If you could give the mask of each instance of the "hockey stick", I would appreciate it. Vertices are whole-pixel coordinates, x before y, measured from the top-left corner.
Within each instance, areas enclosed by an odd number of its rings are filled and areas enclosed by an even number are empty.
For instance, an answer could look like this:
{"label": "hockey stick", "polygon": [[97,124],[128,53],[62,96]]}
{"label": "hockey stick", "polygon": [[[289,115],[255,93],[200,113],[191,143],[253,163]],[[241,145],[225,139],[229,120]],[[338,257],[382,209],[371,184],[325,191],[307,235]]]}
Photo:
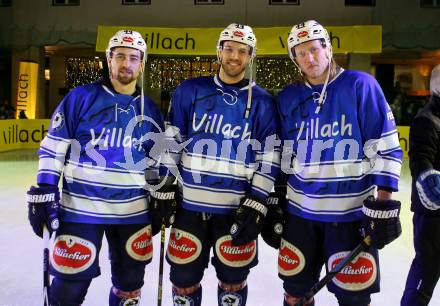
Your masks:
{"label": "hockey stick", "polygon": [[157,301],[158,301],[157,305],[160,306],[162,305],[162,301],[163,275],[164,258],[165,244],[165,228],[166,230],[165,220],[163,220],[162,219],[160,235],[161,233],[160,254],[159,270],[158,287],[158,294]]}
{"label": "hockey stick", "polygon": [[327,284],[346,266],[356,257],[361,253],[359,252],[365,251],[371,244],[371,237],[367,235],[360,244],[347,255],[334,269],[329,272],[320,280],[315,284],[312,287],[294,306],[302,306],[306,305],[306,302],[310,299],[320,290]]}
{"label": "hockey stick", "polygon": [[43,288],[44,306],[49,306],[49,288],[50,284],[49,267],[49,245],[50,235],[48,230],[46,226],[44,224],[43,229]]}

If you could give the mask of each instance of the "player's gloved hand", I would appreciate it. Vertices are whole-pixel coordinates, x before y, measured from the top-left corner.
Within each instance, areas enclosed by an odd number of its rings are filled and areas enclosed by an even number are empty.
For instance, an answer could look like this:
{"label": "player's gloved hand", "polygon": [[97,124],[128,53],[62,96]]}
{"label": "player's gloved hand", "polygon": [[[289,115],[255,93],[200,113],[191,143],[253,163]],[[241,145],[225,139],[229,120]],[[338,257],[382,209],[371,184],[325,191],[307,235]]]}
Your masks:
{"label": "player's gloved hand", "polygon": [[416,186],[419,197],[421,202],[424,207],[430,210],[436,210],[440,209],[440,172],[434,169],[430,169],[421,173],[418,178],[416,182]]}
{"label": "player's gloved hand", "polygon": [[264,218],[262,230],[261,235],[264,241],[270,246],[276,249],[278,249],[280,245],[283,231],[283,227],[285,222],[284,217],[284,212],[286,201],[286,194],[284,193],[275,191],[269,194],[266,202],[266,206],[268,210],[265,218]]}
{"label": "player's gloved hand", "polygon": [[261,231],[263,224],[263,220],[266,215],[267,211],[266,206],[259,200],[251,197],[244,197],[241,202],[240,205],[235,214],[235,220],[233,224],[230,229],[230,233],[232,237],[232,245],[242,245],[250,242],[256,239]]}
{"label": "player's gloved hand", "polygon": [[156,234],[160,229],[162,222],[164,222],[167,228],[174,223],[175,214],[177,209],[176,199],[177,189],[177,185],[164,185],[156,191],[153,191],[150,193],[151,197],[151,211],[153,222],[152,221],[153,230],[153,234]]}
{"label": "player's gloved hand", "polygon": [[381,201],[375,200],[373,196],[370,196],[364,201],[362,210],[364,214],[363,223],[363,227],[365,236],[370,236],[372,240],[372,244],[376,245],[379,250],[394,240],[399,237],[402,231],[399,216],[401,204],[399,201],[393,200],[389,200]]}
{"label": "player's gloved hand", "polygon": [[42,238],[43,232],[43,225],[45,225],[51,234],[58,229],[59,225],[58,215],[59,207],[59,199],[60,199],[58,187],[53,185],[46,185],[37,187],[32,186],[27,193],[28,211],[28,219],[36,235]]}

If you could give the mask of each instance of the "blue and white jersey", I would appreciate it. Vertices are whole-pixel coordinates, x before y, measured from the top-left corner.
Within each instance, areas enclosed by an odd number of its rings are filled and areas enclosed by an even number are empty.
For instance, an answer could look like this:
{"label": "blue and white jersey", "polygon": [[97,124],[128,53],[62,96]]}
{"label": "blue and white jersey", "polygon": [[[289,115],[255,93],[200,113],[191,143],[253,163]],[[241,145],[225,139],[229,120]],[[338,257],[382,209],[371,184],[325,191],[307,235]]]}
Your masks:
{"label": "blue and white jersey", "polygon": [[401,166],[402,153],[393,115],[380,87],[374,78],[366,73],[341,69],[339,73],[328,85],[324,98],[324,103],[320,111],[316,113],[319,98],[323,85],[314,86],[299,83],[286,86],[279,95],[279,109],[281,124],[280,137],[283,142],[282,155],[282,170],[288,173],[288,212],[312,220],[335,222],[353,221],[361,218],[363,200],[370,195],[375,195],[377,186],[397,192]]}
{"label": "blue and white jersey", "polygon": [[279,141],[277,134],[276,106],[271,96],[259,86],[252,84],[252,103],[248,120],[245,116],[248,94],[248,85],[243,87],[226,85],[215,77],[201,77],[185,81],[177,87],[173,95],[167,122],[167,133],[172,139],[183,146],[182,150],[172,150],[161,160],[168,169],[177,169],[183,207],[190,210],[222,214],[229,214],[235,211],[243,197],[251,196],[264,201],[271,190],[280,167]]}
{"label": "blue and white jersey", "polygon": [[158,180],[158,161],[148,157],[154,144],[152,140],[154,134],[163,131],[163,119],[158,108],[152,101],[145,97],[144,121],[140,124],[141,97],[137,93],[132,96],[116,93],[109,82],[102,80],[73,89],[63,100],[54,113],[47,136],[42,141],[39,152],[39,168],[37,180],[38,184],[48,184],[57,185],[62,174],[63,181],[60,218],[64,221],[103,224],[128,224],[150,222],[147,206],[148,192],[144,189],[147,181],[151,183]]}

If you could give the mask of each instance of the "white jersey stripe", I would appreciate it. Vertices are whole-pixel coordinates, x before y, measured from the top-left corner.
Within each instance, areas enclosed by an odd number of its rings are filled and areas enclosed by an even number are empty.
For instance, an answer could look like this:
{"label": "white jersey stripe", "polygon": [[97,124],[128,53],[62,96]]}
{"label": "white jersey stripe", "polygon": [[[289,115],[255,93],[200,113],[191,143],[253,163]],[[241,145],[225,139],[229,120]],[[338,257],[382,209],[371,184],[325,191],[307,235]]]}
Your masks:
{"label": "white jersey stripe", "polygon": [[237,163],[232,163],[222,160],[210,159],[202,157],[191,155],[183,154],[182,159],[182,165],[187,168],[191,169],[195,171],[207,171],[220,174],[230,174],[251,180],[254,170],[255,169],[245,167],[243,164]]}
{"label": "white jersey stripe", "polygon": [[270,177],[264,175],[258,172],[253,176],[252,185],[253,188],[257,188],[262,191],[261,192],[265,193],[269,193],[273,187],[274,183],[274,179]]}
{"label": "white jersey stripe", "polygon": [[[184,167],[182,165],[182,169],[187,172],[193,174],[201,174],[213,176],[220,177],[228,178],[238,180],[247,181],[249,180],[245,177],[237,176],[231,174],[223,173],[218,173],[207,171],[202,171]],[[195,177],[194,175],[193,178]]]}
{"label": "white jersey stripe", "polygon": [[64,163],[58,159],[50,157],[39,158],[39,167],[37,167],[41,170],[55,172],[59,174],[57,175],[60,175],[64,167]]}
{"label": "white jersey stripe", "polygon": [[246,195],[244,191],[225,190],[221,190],[214,188],[205,187],[201,188],[197,188],[197,186],[191,185],[185,183],[182,189],[184,196],[184,200],[196,202],[200,202],[201,200],[205,203],[209,203],[213,205],[220,205],[227,206],[229,205],[234,206],[238,205],[242,197]]}
{"label": "white jersey stripe", "polygon": [[327,194],[323,195],[314,195],[306,194],[298,190],[293,189],[289,184],[288,186],[287,194],[291,204],[302,210],[306,210],[310,212],[321,213],[345,214],[346,212],[355,208],[361,208],[364,200],[370,195],[375,195],[376,190],[375,185],[366,190],[360,193],[356,193],[340,195],[340,194],[331,195]]}
{"label": "white jersey stripe", "polygon": [[62,207],[73,210],[78,213],[97,215],[101,217],[105,217],[114,218],[115,216],[120,217],[128,217],[138,213],[144,213],[147,208],[147,203],[146,198],[135,199],[135,200],[130,202],[124,203],[118,203],[118,204],[101,201],[97,199],[92,199],[85,197],[80,197],[77,195],[72,195],[64,193],[61,200]]}
{"label": "white jersey stripe", "polygon": [[[96,169],[86,168],[75,165],[68,163],[64,170],[64,175],[67,180],[71,179],[77,181],[88,184],[96,186],[101,186],[110,185],[108,186],[133,187],[142,188],[146,182],[144,174],[128,173],[124,173],[109,171],[104,170],[106,169]],[[93,177],[93,182],[89,181]]]}
{"label": "white jersey stripe", "polygon": [[40,145],[42,148],[46,149],[47,152],[52,152],[56,155],[60,155],[64,156],[67,151],[69,147],[71,142],[67,140],[61,139],[63,140],[54,139],[54,138],[47,135],[42,141]]}

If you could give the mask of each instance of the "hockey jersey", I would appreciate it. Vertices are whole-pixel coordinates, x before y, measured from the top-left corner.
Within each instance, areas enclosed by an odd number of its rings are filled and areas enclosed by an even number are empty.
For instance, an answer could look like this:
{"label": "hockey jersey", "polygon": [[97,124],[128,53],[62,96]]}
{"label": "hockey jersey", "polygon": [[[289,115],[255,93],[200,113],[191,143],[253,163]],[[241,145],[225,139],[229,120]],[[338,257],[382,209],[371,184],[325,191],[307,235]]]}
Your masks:
{"label": "hockey jersey", "polygon": [[279,162],[280,156],[277,134],[276,109],[275,104],[271,96],[259,86],[252,84],[252,102],[248,119],[245,115],[248,95],[248,86],[239,87],[226,85],[220,81],[217,75],[213,77],[201,77],[185,81],[177,87],[173,94],[167,121],[167,135],[183,146],[181,150],[172,150],[161,160],[167,169],[178,169],[179,189],[181,193],[181,205],[188,210],[222,214],[229,214],[235,211],[243,197],[251,196],[264,201],[271,190],[280,166]]}
{"label": "hockey jersey", "polygon": [[298,83],[287,86],[279,95],[279,110],[281,123],[280,134],[283,142],[282,153],[282,171],[287,174],[288,212],[312,220],[335,222],[353,221],[362,217],[362,205],[365,198],[376,193],[377,186],[393,191],[397,191],[400,173],[402,153],[392,112],[386,101],[382,91],[375,79],[366,73],[341,69],[338,74],[327,86],[321,109],[317,107],[323,85],[313,86],[307,83]]}
{"label": "hockey jersey", "polygon": [[158,160],[149,154],[154,144],[153,136],[163,131],[163,119],[157,106],[145,96],[145,119],[141,122],[141,97],[137,91],[133,96],[116,93],[108,80],[101,79],[96,82],[78,87],[69,92],[54,112],[48,133],[41,143],[39,151],[39,167],[37,180],[38,184],[48,184],[57,185],[61,176],[63,180],[60,218],[65,221],[104,224],[127,224],[150,222],[147,206],[148,193],[145,189],[146,182],[158,181]]}

